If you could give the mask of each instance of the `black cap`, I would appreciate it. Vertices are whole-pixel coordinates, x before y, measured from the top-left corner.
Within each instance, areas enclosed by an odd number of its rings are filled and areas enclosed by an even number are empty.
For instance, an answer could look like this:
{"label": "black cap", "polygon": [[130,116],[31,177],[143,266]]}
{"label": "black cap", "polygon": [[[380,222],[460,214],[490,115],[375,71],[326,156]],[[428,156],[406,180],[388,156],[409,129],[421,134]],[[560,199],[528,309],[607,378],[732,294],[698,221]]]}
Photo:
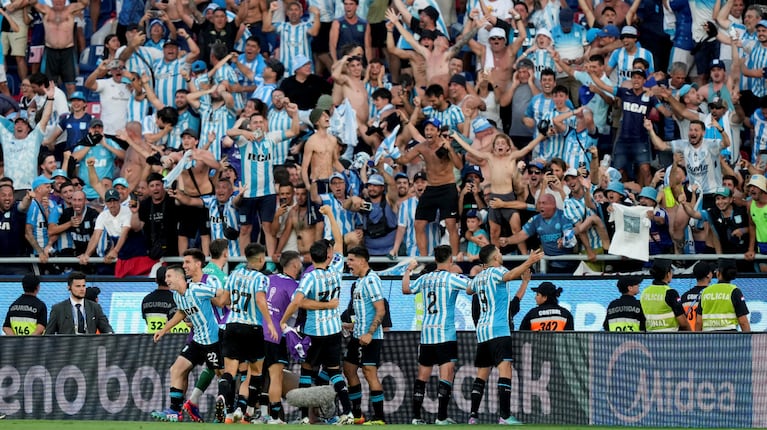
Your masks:
{"label": "black cap", "polygon": [[425,180],[427,180],[427,177],[425,172],[423,171],[419,171],[414,175],[413,180],[414,182],[420,179]]}
{"label": "black cap", "polygon": [[136,24],[129,24],[125,27],[125,31],[133,31],[138,30],[141,28]]}
{"label": "black cap", "polygon": [[425,14],[430,17],[433,21],[437,21],[439,17],[439,11],[434,7],[430,5],[425,8],[419,10],[418,13],[421,14],[421,13]]}
{"label": "black cap", "polygon": [[177,47],[180,46],[178,42],[177,41],[173,39],[168,39],[163,45],[163,47],[172,45]]}
{"label": "black cap", "polygon": [[559,289],[552,283],[547,281],[543,282],[537,287],[532,288],[533,291],[542,295],[546,297],[558,297],[561,292],[561,289]]}
{"label": "black cap", "polygon": [[453,84],[454,83],[462,86],[465,88],[467,84],[467,80],[466,79],[463,75],[459,74],[455,74],[450,78],[449,83],[449,84]]}
{"label": "black cap", "polygon": [[199,136],[197,132],[193,129],[192,128],[188,128],[183,131],[182,132],[180,136],[183,137],[184,135],[188,135],[198,140],[199,140]]}
{"label": "black cap", "polygon": [[628,291],[628,287],[641,284],[642,278],[638,276],[624,276],[619,279],[617,283],[618,290],[622,293],[626,293]]}

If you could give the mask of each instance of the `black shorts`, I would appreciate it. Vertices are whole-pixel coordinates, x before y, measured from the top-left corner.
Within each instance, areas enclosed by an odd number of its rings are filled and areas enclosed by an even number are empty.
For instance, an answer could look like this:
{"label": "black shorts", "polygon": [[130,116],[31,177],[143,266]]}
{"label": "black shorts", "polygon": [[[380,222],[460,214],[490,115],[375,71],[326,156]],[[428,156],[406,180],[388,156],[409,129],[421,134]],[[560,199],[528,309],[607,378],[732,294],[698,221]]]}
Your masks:
{"label": "black shorts", "polygon": [[335,334],[327,336],[310,336],[311,344],[305,362],[315,367],[322,365],[326,368],[340,367],[341,361],[341,349],[342,335],[340,332]]}
{"label": "black shorts", "polygon": [[[499,208],[489,208],[488,215],[488,219],[489,221],[499,225],[509,224],[511,218],[515,210],[506,208],[501,209]],[[488,200],[492,200],[493,198],[497,198],[504,201],[515,201],[516,197],[513,192],[508,194],[496,194],[492,193],[488,195]]]}
{"label": "black shorts", "polygon": [[311,43],[312,52],[315,54],[329,53],[329,36],[332,22],[320,22],[320,29],[317,36],[313,37]]}
{"label": "black shorts", "polygon": [[265,357],[263,367],[264,369],[268,369],[272,364],[280,364],[287,366],[290,362],[286,344],[286,339],[282,336],[281,342],[277,344],[268,341],[264,341],[264,353]]}
{"label": "black shorts", "polygon": [[447,184],[438,186],[427,186],[417,205],[415,216],[416,220],[436,221],[438,211],[439,213],[439,219],[454,218],[458,218],[458,192],[455,184]]}
{"label": "black shorts", "polygon": [[76,79],[76,72],[77,56],[75,46],[67,48],[57,49],[45,47],[42,60],[41,71],[50,79],[55,81],[59,75],[63,83],[75,83]]}
{"label": "black shorts", "polygon": [[241,203],[239,210],[239,216],[240,224],[245,225],[251,225],[266,222],[271,223],[274,219],[275,211],[276,213],[277,197],[276,193],[270,195],[253,198],[244,198]]}
{"label": "black shorts", "polygon": [[373,339],[370,344],[363,346],[359,344],[359,339],[352,337],[347,346],[346,355],[344,361],[348,362],[357,366],[380,366],[381,361],[380,358],[382,349],[383,341],[382,339]]}
{"label": "black shorts", "polygon": [[436,365],[442,365],[451,362],[457,362],[458,358],[457,345],[457,341],[451,341],[437,344],[420,344],[419,349],[418,362],[420,365],[430,367]]}
{"label": "black shorts", "polygon": [[385,48],[386,46],[387,32],[384,20],[383,22],[373,24],[373,23],[370,24],[372,44],[372,47],[377,48]]}
{"label": "black shorts", "polygon": [[205,364],[212,370],[223,369],[223,361],[221,357],[221,345],[219,341],[209,345],[203,345],[193,341],[191,341],[183,347],[179,355],[187,359],[195,366]]}
{"label": "black shorts", "polygon": [[200,235],[210,235],[209,220],[209,209],[202,207],[197,207],[181,205],[179,209],[178,235],[183,237],[192,238],[197,237],[198,231]]}
{"label": "black shorts", "polygon": [[513,362],[512,347],[512,341],[510,335],[489,340],[478,344],[477,343],[476,355],[474,363],[475,367],[480,368],[495,367],[504,361]]}
{"label": "black shorts", "polygon": [[240,323],[228,323],[224,332],[222,345],[223,357],[233,359],[243,362],[255,362],[264,359],[264,334],[261,326],[252,325]]}

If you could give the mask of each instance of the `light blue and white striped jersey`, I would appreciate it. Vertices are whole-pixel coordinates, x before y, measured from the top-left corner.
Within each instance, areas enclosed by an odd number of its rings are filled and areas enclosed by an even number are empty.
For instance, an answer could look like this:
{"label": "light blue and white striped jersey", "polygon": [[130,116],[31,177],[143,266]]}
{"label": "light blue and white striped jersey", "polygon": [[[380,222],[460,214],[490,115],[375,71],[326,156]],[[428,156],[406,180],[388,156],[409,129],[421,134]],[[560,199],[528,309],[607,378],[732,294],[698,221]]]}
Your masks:
{"label": "light blue and white striped jersey", "polygon": [[244,52],[247,40],[249,38],[252,36],[252,32],[250,30],[248,26],[241,26],[242,30],[240,37],[236,40],[234,44],[234,51],[240,52]]}
{"label": "light blue and white striped jersey", "polygon": [[[303,276],[296,291],[301,293],[308,299],[323,302],[327,302],[340,297],[343,265],[344,265],[344,256],[336,252],[327,269],[316,269]],[[303,332],[311,336],[328,336],[341,332],[341,313],[338,307],[334,309],[306,310],[306,320]]]}
{"label": "light blue and white striped jersey", "polygon": [[[61,233],[60,233],[55,245],[55,250],[60,251],[66,249],[74,248],[74,243],[72,235],[71,229],[69,229]],[[61,204],[56,204],[56,210],[58,214],[59,219],[63,213],[65,206],[64,202],[61,202]]]}
{"label": "light blue and white striped jersey", "polygon": [[574,22],[570,32],[565,33],[560,25],[551,29],[552,38],[554,47],[560,55],[562,59],[577,59],[583,57],[585,46],[588,45],[586,37],[587,31],[584,27]]}
{"label": "light blue and white striped jersey", "polygon": [[247,61],[245,54],[244,53],[239,55],[238,62],[254,72],[254,79],[252,80],[247,79],[245,75],[240,71],[239,67],[233,67],[235,74],[237,75],[238,81],[241,85],[247,86],[256,85],[256,79],[263,74],[263,71],[266,66],[263,56],[257,53],[252,61]]}
{"label": "light blue and white striped jersey", "polygon": [[224,219],[227,226],[239,230],[240,226],[238,220],[239,217],[237,209],[233,205],[234,196],[231,196],[227,202],[222,205],[220,205],[217,199],[214,195],[201,196],[202,201],[209,212],[208,216],[211,240],[224,239],[228,240],[228,251],[230,257],[240,257],[239,239],[229,240],[223,235],[225,230],[224,223]]}
{"label": "light blue and white striped jersey", "polygon": [[[374,87],[370,82],[366,82],[364,85],[369,97],[369,109],[368,118],[375,118],[379,114],[378,110],[373,102],[372,95],[379,87]],[[384,82],[383,88],[391,90],[392,86],[391,82]]]}
{"label": "light blue and white striped jersey", "polygon": [[221,283],[215,276],[209,275],[203,275],[202,282],[189,282],[186,291],[183,295],[173,290],[173,297],[179,311],[183,311],[194,327],[193,334],[193,341],[203,345],[210,345],[219,341],[219,328],[217,320],[214,314],[211,298],[215,297],[218,289],[222,289]]}
{"label": "light blue and white striped jersey", "polygon": [[535,80],[540,80],[540,75],[543,70],[548,68],[556,72],[556,64],[551,54],[547,50],[543,49],[537,49],[531,53],[528,57],[534,64],[535,76]]}
{"label": "light blue and white striped jersey", "polygon": [[250,325],[261,325],[264,317],[258,309],[256,301],[256,295],[260,292],[265,294],[269,286],[269,280],[267,276],[256,270],[249,269],[245,266],[238,267],[229,274],[226,281],[225,290],[229,292],[231,296],[231,315],[228,323],[238,323]]}
{"label": "light blue and white striped jersey", "polygon": [[[201,120],[199,115],[198,115],[190,108],[188,108],[182,112],[179,112],[178,122],[167,137],[166,142],[167,142],[166,146],[170,148],[177,149],[181,147],[181,133],[185,130],[189,128],[199,133]],[[207,143],[207,136],[200,135],[202,141],[204,138]]]}
{"label": "light blue and white striped jersey", "polygon": [[[745,25],[733,22],[730,28],[734,28],[740,36],[740,39],[742,43],[742,47],[737,49],[740,57],[746,59],[753,50],[759,43],[757,36],[757,32],[755,31],[751,33],[747,32]],[[750,88],[751,84],[751,81],[759,78],[753,78],[742,75],[739,83],[741,91]]]}
{"label": "light blue and white striped jersey", "polygon": [[754,130],[754,136],[751,159],[752,164],[756,164],[759,152],[767,149],[767,119],[763,115],[761,109],[756,109],[750,118],[750,120]]}
{"label": "light blue and white striped jersey", "polygon": [[[539,93],[531,99],[525,112],[525,116],[534,119],[536,124],[537,124],[543,119],[551,115],[551,111],[555,109],[553,98],[547,98],[543,93]],[[531,157],[534,158],[538,158],[541,156],[542,144],[533,149]],[[573,105],[568,98],[566,103],[569,109],[573,109]],[[534,137],[538,136],[539,132],[536,125],[534,128]]]}
{"label": "light blue and white striped jersey", "polygon": [[38,156],[41,145],[45,137],[38,127],[35,127],[26,138],[20,139],[16,139],[13,132],[14,124],[4,117],[0,117],[0,144],[2,148],[4,160],[13,160],[13,162],[4,162],[4,175],[12,179],[15,190],[31,189],[33,180],[37,176]]}
{"label": "light blue and white striped jersey", "polygon": [[187,84],[181,74],[181,70],[189,67],[186,61],[186,55],[168,63],[167,61],[161,60],[154,63],[155,75],[155,86],[154,91],[161,103],[166,106],[175,106],[175,96],[177,91],[181,89],[187,89]]}
{"label": "light blue and white striped jersey", "polygon": [[[323,205],[328,205],[331,209],[334,217],[339,225],[342,235],[352,232],[357,224],[361,222],[361,218],[358,213],[357,213],[343,209],[343,204],[330,193],[326,194],[321,194],[320,196]],[[324,224],[324,233],[323,237],[326,239],[333,239],[330,223],[326,222]]]}
{"label": "light blue and white striped jersey", "polygon": [[502,281],[503,276],[509,271],[504,266],[489,267],[478,274],[468,284],[478,297],[480,305],[480,313],[476,328],[477,342],[480,343],[501,337],[510,336],[509,317],[509,306],[510,296],[507,283]]}
{"label": "light blue and white striped jersey", "polygon": [[200,104],[199,111],[201,119],[201,126],[199,146],[204,146],[207,142],[208,133],[212,131],[215,134],[216,138],[209,148],[211,152],[217,160],[221,160],[221,139],[226,135],[226,131],[230,129],[234,124],[236,117],[236,113],[228,108],[225,103],[216,108],[212,107],[210,95],[205,95],[200,100]]}
{"label": "light blue and white striped jersey", "polygon": [[[758,44],[753,49],[746,63],[747,68],[752,69],[762,69],[767,66],[767,49],[760,44]],[[750,87],[749,87],[755,96],[760,97],[767,95],[767,87],[765,87],[764,80],[763,78],[751,78],[749,83]]]}
{"label": "light blue and white striped jersey", "polygon": [[617,85],[620,86],[623,82],[631,79],[630,72],[634,69],[633,62],[636,58],[641,58],[647,60],[650,66],[649,71],[650,73],[654,72],[654,62],[652,53],[644,48],[637,47],[637,52],[631,56],[624,47],[612,52],[607,65],[615,71]]}
{"label": "light blue and white striped jersey", "polygon": [[[214,84],[219,84],[223,82],[227,82],[231,85],[239,84],[239,78],[233,67],[229,64],[225,64],[216,71],[212,79]],[[230,92],[234,100],[234,110],[239,111],[245,107],[245,101],[242,92]]]}
{"label": "light blue and white striped jersey", "polygon": [[422,112],[426,118],[434,118],[440,121],[442,126],[448,125],[452,130],[459,131],[459,125],[465,121],[465,117],[460,107],[451,103],[448,108],[443,111],[439,111],[431,106],[422,107]]}
{"label": "light blue and white striped jersey", "polygon": [[[268,128],[270,132],[287,132],[292,127],[292,119],[286,110],[279,110],[270,109],[267,116]],[[280,141],[275,141],[272,150],[272,158],[273,164],[278,165],[284,164],[289,152],[291,139],[284,139]],[[269,98],[271,102],[271,96]]]}
{"label": "light blue and white striped jersey", "polygon": [[320,21],[323,23],[329,23],[333,21],[335,17],[335,0],[309,0],[307,2],[308,6],[315,6],[320,12]]}
{"label": "light blue and white striped jersey", "polygon": [[[44,249],[49,244],[48,225],[52,223],[58,225],[59,216],[59,212],[55,203],[49,199],[48,202],[48,215],[44,214],[42,205],[36,200],[32,201],[27,211],[26,218],[26,224],[32,226],[32,233],[36,242]],[[38,255],[34,249],[33,251],[34,255]]]}
{"label": "light blue and white striped jersey", "polygon": [[[107,177],[112,178],[114,175],[114,171],[116,156],[101,144],[90,147],[84,159],[95,158],[94,168],[100,180]],[[82,190],[88,199],[95,199],[100,196],[87,182]],[[88,166],[84,163],[79,163],[78,174],[79,178],[88,178]],[[121,150],[121,147],[111,139],[104,137],[106,144],[114,149]],[[74,148],[74,152],[88,148],[85,146],[79,145]]]}
{"label": "light blue and white striped jersey", "polygon": [[424,304],[424,313],[421,336],[421,344],[437,344],[456,340],[455,317],[455,305],[459,292],[465,292],[470,278],[462,275],[441,270],[422,275],[411,284],[411,290],[414,295],[423,292]]}
{"label": "light blue and white striped jersey", "polygon": [[[145,74],[151,76],[152,72],[150,69],[155,63],[163,57],[162,51],[158,49],[144,46],[139,46],[129,58],[125,65],[126,70],[140,75]],[[122,51],[127,47],[123,46],[116,51],[116,57],[120,57]]]}
{"label": "light blue and white striped jersey", "polygon": [[[381,280],[376,272],[370,270],[365,276],[357,280],[352,299],[352,302],[355,318],[353,333],[353,337],[358,339],[362,336],[367,333],[375,317],[376,312],[374,302],[383,300]],[[380,324],[372,336],[373,339],[383,339],[384,335],[382,326]]]}
{"label": "light blue and white striped jersey", "polygon": [[150,107],[150,103],[145,97],[141,100],[137,100],[135,96],[135,92],[131,91],[128,102],[127,111],[127,122],[133,122],[131,121],[142,122],[145,117],[146,117]]}
{"label": "light blue and white striped jersey", "polygon": [[578,168],[581,162],[585,163],[585,167],[589,168],[592,156],[588,149],[593,146],[597,146],[597,138],[591,136],[587,128],[579,132],[571,126],[565,134],[565,140],[563,153],[561,158],[566,161],[568,167]]}
{"label": "light blue and white striped jersey", "polygon": [[[585,198],[581,198],[577,199],[569,196],[564,202],[563,205],[564,216],[575,225],[594,213],[591,209],[587,208],[585,204]],[[602,247],[602,242],[596,228],[592,226],[587,232],[589,243],[592,249],[597,249]],[[584,190],[585,192],[589,192],[588,190]]]}
{"label": "light blue and white striped jersey", "polygon": [[267,84],[259,83],[257,88],[253,92],[251,97],[258,99],[265,103],[267,105],[268,109],[272,109],[273,106],[272,101],[272,93],[278,86],[274,83]]}
{"label": "light blue and white striped jersey", "polygon": [[[408,256],[420,256],[416,241],[416,233],[414,224],[416,208],[418,203],[418,197],[413,196],[407,199],[400,204],[398,215],[398,226],[406,227],[404,240],[406,251]],[[431,222],[426,225],[426,233],[429,256],[433,253],[434,248],[439,245],[440,239],[440,231],[438,222]]]}
{"label": "light blue and white striped jersey", "polygon": [[280,39],[280,45],[279,60],[285,67],[286,72],[293,74],[293,62],[294,58],[300,55],[310,59],[312,58],[312,53],[309,38],[308,31],[312,26],[312,21],[303,21],[298,24],[294,25],[287,21],[273,24]]}
{"label": "light blue and white striped jersey", "polygon": [[[541,157],[546,160],[556,157],[560,158],[564,158],[565,141],[566,137],[565,133],[557,133],[546,138],[541,144],[536,147],[538,153],[535,157]],[[543,114],[541,120],[548,120],[553,125],[553,119],[560,114],[571,111],[572,107],[568,107],[568,109],[562,112],[558,111],[554,108],[550,111]],[[569,127],[574,127],[576,122],[576,118],[572,116],[564,120],[564,124]]]}
{"label": "light blue and white striped jersey", "polygon": [[274,164],[273,153],[273,149],[276,141],[281,141],[285,139],[285,133],[281,131],[273,131],[266,133],[260,141],[249,141],[242,137],[236,142],[239,148],[241,158],[242,182],[247,188],[245,198],[253,198],[276,194],[273,173]]}

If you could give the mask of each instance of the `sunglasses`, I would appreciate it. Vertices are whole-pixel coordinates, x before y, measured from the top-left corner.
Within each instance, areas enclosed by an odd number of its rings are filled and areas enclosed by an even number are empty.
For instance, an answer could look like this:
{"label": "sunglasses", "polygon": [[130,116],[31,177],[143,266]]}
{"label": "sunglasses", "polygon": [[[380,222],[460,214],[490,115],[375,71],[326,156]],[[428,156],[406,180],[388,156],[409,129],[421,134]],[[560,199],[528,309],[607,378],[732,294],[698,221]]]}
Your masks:
{"label": "sunglasses", "polygon": [[528,170],[528,173],[532,175],[540,175],[541,173],[541,171],[539,170]]}
{"label": "sunglasses", "polygon": [[504,38],[500,37],[490,37],[489,39],[490,41],[497,40],[504,40]]}

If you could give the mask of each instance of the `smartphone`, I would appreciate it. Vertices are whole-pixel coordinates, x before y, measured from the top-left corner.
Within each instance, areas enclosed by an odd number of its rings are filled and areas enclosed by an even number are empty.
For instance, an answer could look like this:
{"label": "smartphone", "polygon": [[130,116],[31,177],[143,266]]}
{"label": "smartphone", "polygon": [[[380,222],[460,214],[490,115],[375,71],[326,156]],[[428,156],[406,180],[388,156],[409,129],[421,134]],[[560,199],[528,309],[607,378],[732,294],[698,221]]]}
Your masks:
{"label": "smartphone", "polygon": [[767,167],[767,150],[760,150],[758,155],[757,162],[757,168],[761,170],[765,170]]}

